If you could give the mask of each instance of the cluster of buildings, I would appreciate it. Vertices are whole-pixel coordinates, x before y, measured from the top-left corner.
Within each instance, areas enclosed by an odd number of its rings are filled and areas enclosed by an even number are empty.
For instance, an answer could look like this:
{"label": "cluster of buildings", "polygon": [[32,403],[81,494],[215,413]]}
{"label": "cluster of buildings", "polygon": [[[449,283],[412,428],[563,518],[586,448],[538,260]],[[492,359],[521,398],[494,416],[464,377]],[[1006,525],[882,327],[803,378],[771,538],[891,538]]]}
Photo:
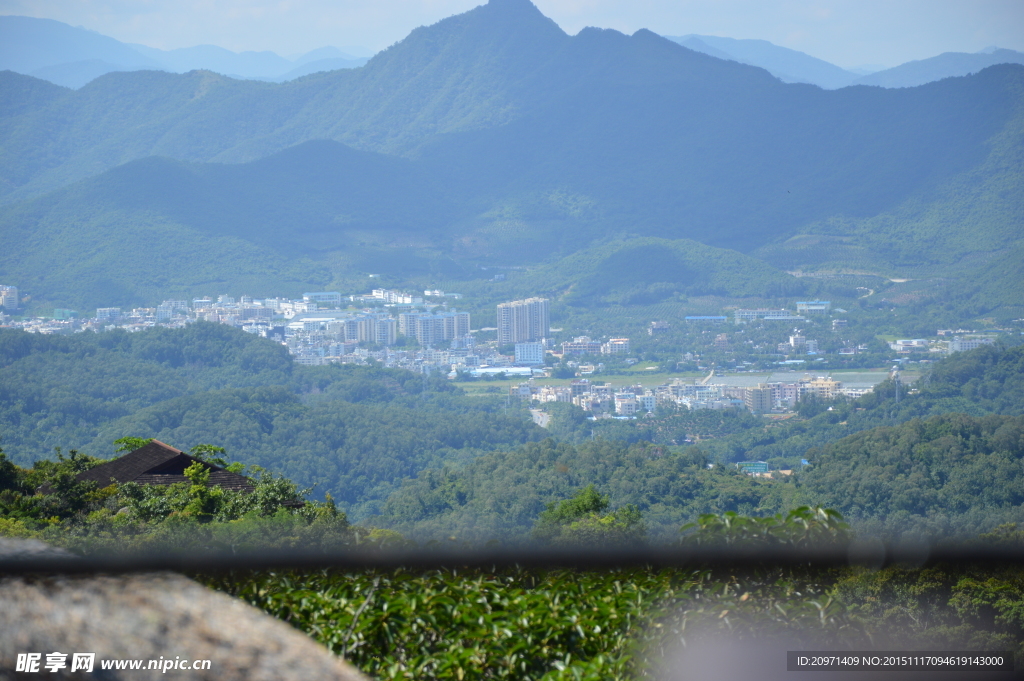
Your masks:
{"label": "cluster of buildings", "polygon": [[847,387],[830,376],[805,376],[794,381],[781,381],[760,383],[755,386],[743,386],[709,383],[710,378],[699,381],[676,378],[652,389],[637,385],[616,389],[601,382],[597,384],[585,378],[578,378],[563,386],[538,385],[534,380],[523,382],[510,388],[510,395],[519,399],[542,402],[562,402],[574,404],[598,417],[622,416],[629,417],[654,411],[659,404],[671,404],[689,409],[713,409],[744,408],[756,413],[785,411],[794,407],[801,399],[812,395],[827,400],[843,395],[858,397],[873,389],[862,387]]}
{"label": "cluster of buildings", "polygon": [[[759,308],[755,309],[736,309],[733,314],[735,323],[742,324],[757,320],[770,321],[795,322],[806,321],[808,317],[828,315],[832,310],[830,301],[797,301],[796,306],[796,312],[784,309]],[[718,323],[726,321],[727,317],[709,316],[694,316],[685,318],[689,322]]]}
{"label": "cluster of buildings", "polygon": [[375,350],[360,346],[344,347],[330,347],[321,354],[317,352],[298,353],[289,345],[296,362],[303,365],[350,364],[363,364],[369,361],[376,361],[389,368],[399,368],[426,374],[440,373],[450,378],[457,377],[460,371],[472,376],[482,376],[500,374],[530,377],[533,373],[532,369],[515,367],[511,356],[499,354],[495,348],[486,345],[478,346],[474,345],[470,335],[462,347],[452,348],[426,348],[404,349],[400,347],[386,347]]}
{"label": "cluster of buildings", "polygon": [[819,349],[817,340],[808,339],[798,332],[789,336],[789,342],[779,343],[776,349],[778,354],[788,355],[795,354],[804,354],[813,355],[818,354]]}
{"label": "cluster of buildings", "polygon": [[[367,294],[347,295],[334,291],[306,292],[301,299],[234,297],[225,295],[184,300],[166,300],[156,307],[127,309],[116,307],[97,308],[94,318],[82,318],[73,310],[55,309],[51,317],[22,320],[13,325],[30,331],[61,334],[122,328],[132,331],[158,325],[174,327],[197,321],[224,323],[283,342],[300,363],[364,362],[372,358],[392,365],[429,371],[447,369],[451,372],[467,371],[476,375],[502,373],[530,377],[537,374],[549,351],[586,376],[602,365],[579,365],[584,356],[627,356],[630,352],[629,338],[610,338],[603,341],[580,335],[557,345],[551,343],[549,299],[536,297],[497,304],[496,317],[497,348],[513,347],[512,355],[500,355],[495,348],[478,346],[472,334],[470,314],[448,306],[463,296],[434,289],[416,293],[378,288]],[[947,340],[896,340],[889,345],[899,356],[920,352],[960,352],[994,342],[991,337],[973,336],[963,330],[940,330],[938,336],[953,336]],[[756,320],[794,322],[843,310],[833,310],[829,301],[797,301],[795,313],[784,309],[737,309],[732,314],[738,325]],[[818,343],[796,331],[774,348],[779,355],[818,354]],[[20,307],[19,291],[15,286],[0,285],[0,322]],[[730,319],[725,316],[687,316],[687,324],[722,324]],[[671,327],[667,322],[653,321],[646,331],[652,336],[663,334]],[[731,399],[747,399],[722,394],[710,400],[695,400],[715,408]],[[728,349],[728,334],[719,334],[713,343],[717,349]],[[832,319],[833,330],[846,326],[846,319]],[[842,348],[839,354],[855,354],[862,348]],[[418,350],[405,350],[414,343]]]}
{"label": "cluster of buildings", "polygon": [[[49,334],[67,334],[83,331],[102,331],[121,328],[132,332],[155,326],[178,327],[200,320],[230,325],[284,343],[299,364],[364,363],[373,359],[388,366],[429,373],[438,371],[454,377],[461,371],[474,375],[500,374],[530,377],[537,373],[529,367],[543,365],[550,325],[547,299],[536,298],[502,304],[505,338],[516,345],[516,355],[501,355],[493,343],[478,346],[471,330],[471,314],[447,307],[449,301],[461,298],[460,294],[427,289],[422,295],[376,288],[368,295],[349,295],[328,291],[303,293],[302,299],[234,297],[225,295],[184,300],[166,300],[156,307],[127,309],[116,307],[97,308],[95,316],[85,319],[72,310],[55,310],[51,318],[35,318],[16,323],[22,329]],[[18,295],[16,287],[1,286],[0,301],[8,312],[17,309]],[[372,306],[355,310],[351,305],[365,302]]]}
{"label": "cluster of buildings", "polygon": [[[982,346],[994,344],[995,340],[990,336],[954,336],[947,340],[931,341],[927,339],[900,339],[890,342],[890,348],[900,355],[910,355],[916,353],[936,353],[949,354],[977,349]],[[941,329],[938,334],[939,336],[948,335],[953,332],[944,333]]]}
{"label": "cluster of buildings", "polygon": [[589,355],[627,355],[630,350],[630,340],[626,338],[612,338],[605,342],[596,341],[587,336],[579,336],[561,344],[561,353],[562,357]]}
{"label": "cluster of buildings", "polygon": [[499,304],[496,309],[498,346],[514,345],[514,362],[520,366],[538,366],[544,363],[545,354],[549,349],[564,359],[584,355],[624,355],[629,353],[630,342],[628,338],[613,338],[604,342],[592,340],[589,336],[580,336],[561,344],[560,353],[549,343],[550,326],[549,300],[544,298],[530,298]]}

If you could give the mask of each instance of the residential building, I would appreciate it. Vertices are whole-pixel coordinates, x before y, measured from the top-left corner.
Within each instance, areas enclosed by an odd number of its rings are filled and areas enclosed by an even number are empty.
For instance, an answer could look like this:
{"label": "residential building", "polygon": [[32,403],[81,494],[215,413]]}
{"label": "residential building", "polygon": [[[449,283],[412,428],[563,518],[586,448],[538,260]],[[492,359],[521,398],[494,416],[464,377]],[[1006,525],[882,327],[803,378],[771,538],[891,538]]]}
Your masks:
{"label": "residential building", "polygon": [[778,382],[769,384],[772,390],[772,399],[773,405],[778,404],[789,407],[793,407],[798,403],[804,392],[804,384],[800,382]]}
{"label": "residential building", "polygon": [[828,314],[830,310],[831,305],[830,301],[805,301],[796,303],[797,313],[800,314],[816,314],[814,315]]}
{"label": "residential building", "polygon": [[591,412],[596,416],[611,413],[613,406],[613,400],[609,397],[605,395],[595,394],[588,394],[578,396],[573,398],[572,403],[587,411]]}
{"label": "residential building", "polygon": [[734,318],[736,323],[745,323],[759,319],[767,321],[807,321],[803,316],[795,315],[790,311],[783,309],[774,309],[761,308],[757,309],[738,309],[734,311]]}
{"label": "residential building", "polygon": [[634,393],[617,393],[614,397],[615,410],[618,415],[623,416],[635,416],[638,411],[639,403]]}
{"label": "residential building", "polygon": [[399,315],[397,330],[404,335],[415,338],[418,344],[424,347],[447,344],[456,339],[465,338],[470,332],[470,313],[453,311],[439,314],[419,313],[403,313]]}
{"label": "residential building", "polygon": [[766,384],[762,383],[755,387],[750,387],[746,389],[744,397],[744,404],[751,412],[760,413],[767,413],[773,408],[774,404],[772,388]]}
{"label": "residential building", "polygon": [[651,321],[647,330],[649,335],[652,336],[660,335],[669,330],[670,326],[669,322],[659,321]]}
{"label": "residential building", "polygon": [[157,306],[155,316],[157,321],[167,321],[177,314],[180,315],[185,315],[189,312],[188,302],[184,300],[166,300]]}
{"label": "residential building", "polygon": [[375,320],[373,334],[374,342],[379,345],[390,346],[394,344],[397,340],[397,322],[392,318],[388,317],[386,318],[379,318]]}
{"label": "residential building", "polygon": [[610,355],[617,354],[628,354],[629,352],[630,342],[628,338],[613,338],[601,346],[601,350],[602,354]]}
{"label": "residential building", "polygon": [[823,399],[832,399],[839,395],[842,384],[841,382],[833,379],[829,376],[825,377],[820,376],[813,379],[805,379],[800,382],[803,384],[803,394],[811,394]]}
{"label": "residential building", "polygon": [[735,465],[748,474],[757,477],[768,474],[768,463],[760,460],[755,462],[740,462]]}
{"label": "residential building", "polygon": [[600,354],[602,349],[602,344],[598,341],[593,341],[589,336],[581,336],[575,338],[571,341],[562,342],[562,355],[587,355]]}
{"label": "residential building", "polygon": [[517,385],[511,386],[509,392],[510,396],[523,400],[528,400],[532,399],[534,390],[530,382],[522,382]]}
{"label": "residential building", "polygon": [[303,301],[307,303],[316,303],[320,309],[326,307],[335,308],[342,307],[342,296],[340,292],[307,292],[303,294]]}
{"label": "residential building", "polygon": [[10,312],[19,309],[19,303],[20,301],[17,287],[13,286],[0,285],[0,306]]}
{"label": "residential building", "polygon": [[497,324],[499,345],[504,345],[516,343],[540,341],[548,337],[550,333],[549,301],[544,298],[531,298],[523,300],[508,302],[497,305]]}
{"label": "residential building", "polygon": [[973,350],[986,345],[992,345],[995,341],[991,338],[963,338],[955,337],[948,342],[948,352],[950,353]]}
{"label": "residential building", "polygon": [[927,352],[929,348],[929,342],[925,339],[901,339],[890,343],[890,348],[894,350],[899,354],[905,354],[915,352]]}
{"label": "residential building", "polygon": [[381,300],[385,303],[390,304],[423,305],[423,298],[413,296],[407,293],[384,289],[374,289],[371,293],[372,298]]}
{"label": "residential building", "polygon": [[248,478],[203,461],[159,441],[153,440],[142,447],[113,460],[77,474],[76,479],[81,482],[95,482],[99,485],[109,485],[112,479],[119,484],[133,482],[142,485],[167,485],[189,482],[184,473],[186,469],[197,464],[209,471],[209,485],[228,490],[250,493],[255,488]]}
{"label": "residential building", "polygon": [[537,399],[542,402],[557,402],[572,403],[572,394],[570,388],[563,386],[543,386],[537,393]]}
{"label": "residential building", "polygon": [[578,379],[573,379],[570,383],[570,387],[573,397],[576,397],[582,395],[589,394],[591,390],[591,384],[590,379],[580,378]]}
{"label": "residential building", "polygon": [[109,308],[98,308],[96,314],[96,320],[101,321],[114,322],[120,319],[121,315],[121,308],[117,307],[113,307]]}
{"label": "residential building", "polygon": [[529,343],[516,343],[514,351],[516,365],[544,365],[545,344],[541,342],[531,342]]}

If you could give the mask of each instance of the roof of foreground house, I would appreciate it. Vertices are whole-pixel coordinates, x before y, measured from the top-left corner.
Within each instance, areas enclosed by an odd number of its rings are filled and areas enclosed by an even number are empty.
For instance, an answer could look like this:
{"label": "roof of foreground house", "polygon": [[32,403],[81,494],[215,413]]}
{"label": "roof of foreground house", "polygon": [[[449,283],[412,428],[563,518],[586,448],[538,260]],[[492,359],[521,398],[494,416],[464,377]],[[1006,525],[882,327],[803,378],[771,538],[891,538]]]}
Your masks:
{"label": "roof of foreground house", "polygon": [[224,489],[252,492],[254,487],[251,481],[247,478],[196,458],[182,451],[157,440],[153,440],[146,445],[109,462],[80,473],[75,477],[81,481],[96,481],[102,488],[114,482],[121,484],[128,482],[147,484],[168,485],[179,482],[188,482],[183,470],[198,462],[210,470],[209,486],[218,486]]}

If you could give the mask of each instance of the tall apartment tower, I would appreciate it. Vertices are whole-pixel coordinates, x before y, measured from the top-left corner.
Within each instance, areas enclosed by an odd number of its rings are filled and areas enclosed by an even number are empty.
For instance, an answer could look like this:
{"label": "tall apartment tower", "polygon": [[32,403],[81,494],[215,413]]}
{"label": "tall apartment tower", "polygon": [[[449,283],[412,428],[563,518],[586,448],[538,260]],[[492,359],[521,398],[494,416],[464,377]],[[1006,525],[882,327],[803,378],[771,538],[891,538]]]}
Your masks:
{"label": "tall apartment tower", "polygon": [[8,311],[13,311],[19,309],[19,304],[18,289],[14,286],[0,285],[0,307],[4,308]]}
{"label": "tall apartment tower", "polygon": [[498,339],[499,345],[539,341],[548,337],[550,324],[549,307],[549,299],[539,298],[529,298],[529,299],[499,304],[497,308],[497,317]]}

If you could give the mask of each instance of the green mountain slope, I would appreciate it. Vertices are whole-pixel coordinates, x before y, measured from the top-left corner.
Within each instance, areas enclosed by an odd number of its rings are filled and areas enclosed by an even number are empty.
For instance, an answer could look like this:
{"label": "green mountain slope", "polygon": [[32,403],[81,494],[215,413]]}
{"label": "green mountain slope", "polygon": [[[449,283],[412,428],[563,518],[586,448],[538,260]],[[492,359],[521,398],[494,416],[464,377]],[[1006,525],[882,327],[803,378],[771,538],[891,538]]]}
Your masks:
{"label": "green mountain slope", "polygon": [[[515,265],[551,262],[597,242],[626,234],[692,241],[758,255],[779,269],[852,269],[902,277],[933,276],[959,287],[984,263],[1010,254],[1020,236],[1024,67],[1002,64],[973,75],[900,90],[855,87],[834,91],[780,82],[761,69],[702,55],[642,29],[632,36],[591,28],[569,38],[526,0],[493,0],[485,6],[418,30],[359,69],[313,75],[284,85],[236,81],[206,72],[108,74],[78,91],[48,88],[17,74],[0,74],[2,184],[10,200],[130,162],[137,162],[29,203],[12,204],[0,216],[0,230],[16,248],[0,255],[0,277],[38,298],[76,307],[62,270],[73,271],[98,286],[106,275],[105,297],[137,301],[220,282],[249,289],[262,276],[269,287],[322,285],[386,267],[399,274],[457,273],[473,261]],[[166,263],[167,286],[116,270],[126,252],[116,242],[131,244],[136,257]],[[251,161],[240,165],[194,165],[138,159],[156,154],[181,162]],[[631,288],[621,282],[601,285],[602,296]],[[641,283],[683,285],[660,277]],[[383,157],[381,151],[406,154],[405,159]]]}
{"label": "green mountain slope", "polygon": [[[411,242],[417,246],[432,245],[456,212],[441,186],[427,178],[407,160],[354,150],[333,142],[311,142],[247,165],[191,164],[157,158],[139,160],[33,201],[0,209],[0,222],[9,247],[0,252],[0,272],[36,298],[82,310],[105,304],[139,305],[157,299],[198,294],[208,288],[241,287],[260,297],[328,287],[341,272],[377,268],[375,258],[381,247]],[[413,262],[393,253],[391,267],[413,272],[429,266],[429,258]]]}
{"label": "green mountain slope", "polygon": [[[365,68],[316,74],[280,85],[236,80],[201,70],[180,75],[157,72],[112,73],[27,114],[19,122],[31,129],[21,138],[0,133],[2,146],[34,161],[35,179],[21,194],[40,192],[137,158],[158,154],[182,160],[248,161],[310,139],[336,139],[365,149],[386,150],[410,148],[431,135],[504,123],[517,117],[523,102],[511,93],[539,63],[548,62],[559,44],[571,39],[526,0],[495,0],[485,6],[415,31],[405,40],[376,55]],[[0,75],[0,90],[25,77],[6,72]]]}
{"label": "green mountain slope", "polygon": [[[1024,458],[1024,346],[1005,350],[986,348],[941,360],[921,382],[919,391],[896,400],[892,384],[883,384],[873,393],[803,421],[754,428],[677,450],[666,446],[599,439],[575,446],[550,440],[486,454],[463,465],[429,469],[406,482],[385,502],[380,521],[414,534],[433,536],[443,533],[478,539],[524,536],[546,503],[565,498],[590,483],[609,496],[613,507],[634,503],[644,514],[656,536],[675,537],[679,526],[700,514],[730,511],[767,515],[804,503],[828,505],[850,516],[858,529],[897,538],[905,532],[970,536],[1002,523],[1023,521],[1024,479],[1021,463]],[[812,466],[779,480],[755,479],[730,466],[733,461],[771,459],[779,456],[810,459]]]}
{"label": "green mountain slope", "polygon": [[503,401],[468,397],[444,379],[428,379],[405,371],[365,367],[297,367],[280,344],[219,324],[197,323],[183,329],[155,329],[133,334],[121,332],[49,337],[0,328],[0,446],[14,461],[23,464],[52,456],[54,446],[108,458],[113,440],[125,436],[154,437],[184,450],[205,442],[225,446],[233,458],[279,471],[305,486],[318,485],[317,495],[328,492],[358,516],[379,505],[402,480],[426,468],[462,461],[483,451],[539,439],[543,434],[524,411],[504,409]]}
{"label": "green mountain slope", "polygon": [[610,305],[650,305],[673,295],[686,296],[712,295],[737,298],[792,295],[800,291],[802,282],[756,259],[732,250],[712,247],[687,239],[675,240],[635,236],[594,245],[510,279],[507,285],[490,286],[496,297],[544,295],[560,299],[571,306],[592,308]]}
{"label": "green mountain slope", "polygon": [[878,428],[854,435],[808,453],[812,464],[799,478],[806,497],[839,509],[869,532],[899,536],[903,532],[925,530],[934,535],[980,532],[1002,522],[1020,521],[1024,491],[1024,417],[999,416],[973,417],[962,414],[950,414],[923,420],[916,419],[899,426]]}

